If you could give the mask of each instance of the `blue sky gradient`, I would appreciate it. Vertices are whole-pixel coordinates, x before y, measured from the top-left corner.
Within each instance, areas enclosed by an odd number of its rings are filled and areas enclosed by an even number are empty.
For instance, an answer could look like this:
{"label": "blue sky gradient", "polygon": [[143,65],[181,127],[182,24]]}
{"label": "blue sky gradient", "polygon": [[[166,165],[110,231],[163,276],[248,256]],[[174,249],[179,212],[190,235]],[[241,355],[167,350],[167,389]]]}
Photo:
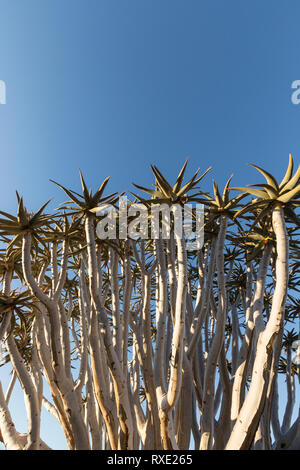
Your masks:
{"label": "blue sky gradient", "polygon": [[112,176],[110,187],[115,190],[131,189],[131,181],[145,184],[152,180],[149,164],[154,163],[173,178],[186,157],[190,157],[190,174],[200,166],[204,169],[213,164],[213,171],[206,184],[210,187],[212,176],[221,186],[233,171],[235,185],[256,182],[260,175],[245,165],[249,161],[270,169],[279,178],[283,172],[291,151],[297,162],[300,151],[299,133],[300,107],[291,103],[291,82],[300,78],[299,63],[299,1],[209,1],[129,0],[50,1],[30,0],[24,2],[1,0],[0,5],[0,78],[7,84],[7,104],[0,107],[0,154],[3,179],[0,189],[1,206],[12,211],[16,205],[14,190],[18,189],[29,206],[37,207],[51,196],[60,202],[62,196],[48,179],[55,179],[70,187],[79,187],[78,166],[82,169],[90,186],[95,186],[108,175]]}
{"label": "blue sky gradient", "polygon": [[[52,196],[52,209],[65,200],[64,194],[48,180],[53,179],[75,190],[80,188],[78,171],[80,167],[90,187],[96,188],[105,177],[111,175],[110,191],[132,190],[131,181],[148,187],[153,180],[149,164],[153,163],[171,179],[175,178],[186,157],[190,158],[187,178],[199,167],[204,171],[212,164],[213,168],[203,184],[205,190],[212,188],[212,177],[221,187],[233,172],[233,186],[260,182],[260,175],[246,163],[257,164],[269,170],[279,179],[284,175],[290,152],[298,164],[300,153],[300,107],[291,103],[291,83],[300,78],[300,5],[299,1],[257,0],[246,1],[236,0],[50,0],[0,0],[0,79],[5,81],[7,89],[7,103],[0,106],[0,142],[1,178],[0,191],[1,209],[8,212],[16,211],[16,188],[23,197],[28,208],[35,210]],[[48,418],[48,430],[53,428],[49,444],[60,447],[62,437]]]}

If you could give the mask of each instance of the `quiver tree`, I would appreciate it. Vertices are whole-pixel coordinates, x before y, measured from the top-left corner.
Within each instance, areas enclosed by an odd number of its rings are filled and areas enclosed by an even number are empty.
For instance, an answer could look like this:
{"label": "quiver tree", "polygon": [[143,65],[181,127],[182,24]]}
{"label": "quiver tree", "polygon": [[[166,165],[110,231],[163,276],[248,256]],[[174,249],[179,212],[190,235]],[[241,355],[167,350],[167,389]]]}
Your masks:
{"label": "quiver tree", "polygon": [[[298,367],[293,349],[298,340],[294,324],[299,316],[298,286],[299,276],[299,219],[295,211],[298,206],[300,167],[293,175],[293,161],[291,156],[288,169],[280,185],[267,171],[255,166],[266,178],[266,183],[242,188],[230,188],[230,177],[222,193],[214,182],[212,196],[198,187],[210,168],[199,177],[198,172],[185,184],[186,161],[173,186],[154,165],[154,189],[135,184],[137,189],[147,193],[148,199],[132,193],[136,200],[128,203],[128,217],[124,227],[124,210],[118,203],[118,193],[105,195],[108,177],[95,193],[89,190],[81,174],[82,194],[56,183],[70,198],[52,216],[44,213],[47,203],[35,214],[28,212],[19,196],[17,217],[1,211],[0,230],[2,240],[0,266],[2,289],[0,301],[0,337],[4,350],[2,364],[12,369],[12,379],[6,394],[0,385],[0,438],[7,449],[48,449],[40,434],[42,406],[54,416],[62,429],[69,449],[244,449],[299,448],[299,415],[294,413]],[[190,249],[181,215],[186,204],[204,204],[204,242],[202,247]],[[24,393],[28,425],[27,434],[19,434],[12,420],[13,390],[16,382],[20,383]],[[99,206],[111,208],[117,229],[115,238],[98,238]],[[163,222],[153,237],[150,229],[153,223],[152,206],[160,209],[163,205],[171,210],[169,237],[164,237]],[[141,227],[141,220],[131,210],[139,203],[147,210],[146,225],[135,237],[130,236],[129,226]],[[286,378],[287,399],[283,420],[279,420],[278,407],[282,375]],[[243,191],[235,197],[229,197],[232,190]],[[45,396],[46,381],[52,395]],[[194,208],[189,208],[191,217],[196,217]],[[182,221],[176,229],[175,216]]]}

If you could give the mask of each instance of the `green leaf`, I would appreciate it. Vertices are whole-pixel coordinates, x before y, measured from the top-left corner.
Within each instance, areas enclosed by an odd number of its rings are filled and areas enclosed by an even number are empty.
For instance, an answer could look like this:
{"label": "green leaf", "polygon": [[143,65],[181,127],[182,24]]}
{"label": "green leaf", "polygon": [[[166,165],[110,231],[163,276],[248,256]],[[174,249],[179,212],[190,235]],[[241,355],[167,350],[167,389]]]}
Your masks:
{"label": "green leaf", "polygon": [[110,178],[111,177],[107,177],[102,183],[100,186],[92,199],[92,204],[95,205],[98,203],[98,202],[102,197],[104,190],[107,185]]}
{"label": "green leaf", "polygon": [[21,231],[21,227],[19,226],[12,226],[14,227],[3,225],[5,224],[0,224],[0,227],[1,233],[8,235],[11,234],[19,233]]}
{"label": "green leaf", "polygon": [[159,191],[150,189],[146,188],[145,188],[134,183],[132,183],[135,187],[151,195],[157,197],[159,197],[163,194]]}
{"label": "green leaf", "polygon": [[19,198],[18,213],[18,218],[21,224],[22,225],[26,225],[28,222],[28,218],[25,210],[23,204],[23,197]]}
{"label": "green leaf", "polygon": [[188,159],[187,158],[178,176],[175,184],[173,188],[174,193],[176,193],[180,190],[182,183],[184,175],[188,161]]}
{"label": "green leaf", "polygon": [[255,233],[251,233],[249,234],[248,234],[247,238],[250,238],[252,240],[259,241],[263,241],[264,239],[264,238],[261,234]]}
{"label": "green leaf", "polygon": [[17,218],[16,217],[9,214],[3,211],[0,211],[0,214],[6,217],[12,221],[15,222],[17,222]]}
{"label": "green leaf", "polygon": [[179,197],[186,193],[202,180],[204,177],[212,167],[209,167],[200,177],[195,180],[199,170],[197,170],[197,171],[191,180],[177,193],[178,198]]}
{"label": "green leaf", "polygon": [[300,219],[290,207],[286,206],[285,205],[284,211],[287,217],[289,217],[296,225],[300,226]]}
{"label": "green leaf", "polygon": [[270,198],[276,198],[278,195],[278,191],[275,191],[273,187],[268,184],[251,184],[253,185],[248,185],[248,187],[260,187],[264,188],[267,192]]}
{"label": "green leaf", "polygon": [[9,252],[15,244],[17,244],[18,241],[21,241],[23,236],[22,233],[20,233],[16,235],[10,242],[7,247],[7,252]]}
{"label": "green leaf", "polygon": [[282,193],[287,191],[293,189],[296,184],[298,184],[298,182],[300,178],[300,165],[299,165],[297,170],[293,177],[283,186],[280,192],[282,195]]}
{"label": "green leaf", "polygon": [[151,165],[151,168],[156,178],[158,185],[161,189],[165,196],[170,197],[175,197],[175,195],[172,188],[165,178],[163,176],[156,167],[156,166]]}
{"label": "green leaf", "polygon": [[223,202],[217,185],[214,180],[213,183],[213,185],[215,200],[219,208],[220,208],[224,205],[222,204]]}
{"label": "green leaf", "polygon": [[292,176],[294,164],[293,166],[293,159],[291,154],[289,154],[289,162],[287,170],[285,175],[282,181],[279,186],[280,188],[284,186],[290,180]]}
{"label": "green leaf", "polygon": [[5,219],[0,219],[0,226],[3,225],[4,225],[8,227],[14,227],[19,226],[19,223],[17,219],[15,220],[17,221],[13,221]]}
{"label": "green leaf", "polygon": [[251,164],[248,164],[258,170],[266,179],[268,184],[274,189],[278,191],[279,188],[276,180],[270,173],[259,167],[255,165]]}
{"label": "green leaf", "polygon": [[[109,203],[113,205],[114,202],[116,202],[117,198],[114,199],[114,195],[115,196],[119,193],[115,192],[110,194],[109,195],[102,198],[100,198],[97,200],[97,204],[101,202],[102,203],[108,201],[109,201]],[[93,201],[94,200],[90,201],[93,202]]]}
{"label": "green leaf", "polygon": [[81,199],[84,200],[84,197],[80,194],[73,190],[70,190],[71,193],[77,196]]}
{"label": "green leaf", "polygon": [[243,193],[235,197],[226,204],[227,205],[223,208],[226,209],[232,208],[237,206],[240,200],[241,200],[247,196],[247,193]]}
{"label": "green leaf", "polygon": [[264,243],[262,242],[257,245],[259,246],[256,246],[252,252],[252,253],[247,256],[247,261],[249,262],[253,260],[259,255],[260,255],[264,245]]}
{"label": "green leaf", "polygon": [[88,203],[90,198],[89,192],[86,185],[80,169],[79,170],[79,171],[81,182],[83,192],[84,196],[86,202]]}
{"label": "green leaf", "polygon": [[262,199],[269,199],[268,194],[264,191],[256,189],[250,189],[247,187],[235,187],[230,189],[235,190],[237,190],[242,191],[249,194],[256,196]]}
{"label": "green leaf", "polygon": [[80,207],[83,207],[83,203],[73,195],[71,191],[70,191],[60,184],[51,179],[49,180],[61,188],[68,196],[68,197]]}
{"label": "green leaf", "polygon": [[30,225],[34,225],[37,221],[45,208],[49,203],[52,199],[49,199],[46,203],[41,206],[41,207],[36,213],[30,220]]}
{"label": "green leaf", "polygon": [[256,217],[249,230],[250,231],[252,230],[259,221],[269,214],[270,214],[270,209],[271,208],[267,207],[263,209]]}
{"label": "green leaf", "polygon": [[229,191],[229,185],[233,176],[233,174],[232,174],[226,183],[225,188],[224,186],[223,194],[222,198],[224,203],[226,204],[228,203]]}
{"label": "green leaf", "polygon": [[300,188],[300,184],[293,189],[285,193],[277,198],[278,201],[285,203],[289,202],[298,192],[299,194]]}
{"label": "green leaf", "polygon": [[255,208],[257,208],[265,206],[266,203],[265,200],[259,199],[261,200],[249,202],[246,206],[242,207],[241,209],[237,211],[234,217],[236,218],[239,217],[246,212],[250,210],[250,211],[254,209]]}

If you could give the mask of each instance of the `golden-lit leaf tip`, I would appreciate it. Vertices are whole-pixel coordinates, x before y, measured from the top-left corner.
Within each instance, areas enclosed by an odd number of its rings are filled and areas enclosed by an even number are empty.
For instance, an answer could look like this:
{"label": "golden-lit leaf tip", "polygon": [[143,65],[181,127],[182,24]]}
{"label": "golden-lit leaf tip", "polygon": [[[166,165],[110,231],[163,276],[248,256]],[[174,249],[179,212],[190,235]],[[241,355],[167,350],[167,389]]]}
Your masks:
{"label": "golden-lit leaf tip", "polygon": [[278,201],[285,203],[289,202],[292,198],[298,194],[300,190],[300,184],[294,188],[280,196],[278,199]]}
{"label": "golden-lit leaf tip", "polygon": [[293,172],[293,168],[294,166],[293,161],[292,154],[289,154],[289,162],[287,170],[285,175],[281,183],[280,184],[280,188],[281,188],[291,179]]}
{"label": "golden-lit leaf tip", "polygon": [[87,201],[89,200],[89,192],[85,182],[81,171],[79,167],[79,171],[81,182],[82,188],[86,202]]}
{"label": "golden-lit leaf tip", "polygon": [[297,170],[294,175],[289,180],[282,188],[281,191],[281,193],[286,191],[291,190],[298,184],[300,177],[300,165],[299,165]]}
{"label": "golden-lit leaf tip", "polygon": [[224,188],[223,193],[223,200],[224,202],[227,197],[228,199],[228,191],[229,185],[231,181],[232,177],[233,179],[233,174],[231,174],[231,175],[227,181]]}
{"label": "golden-lit leaf tip", "polygon": [[278,190],[278,184],[275,178],[270,173],[254,164],[249,164],[247,165],[251,166],[259,171],[265,178],[268,184],[274,188],[276,190]]}
{"label": "golden-lit leaf tip", "polygon": [[188,158],[187,158],[178,176],[175,184],[173,188],[173,190],[175,193],[180,190],[182,183],[184,175],[187,165],[188,162]]}

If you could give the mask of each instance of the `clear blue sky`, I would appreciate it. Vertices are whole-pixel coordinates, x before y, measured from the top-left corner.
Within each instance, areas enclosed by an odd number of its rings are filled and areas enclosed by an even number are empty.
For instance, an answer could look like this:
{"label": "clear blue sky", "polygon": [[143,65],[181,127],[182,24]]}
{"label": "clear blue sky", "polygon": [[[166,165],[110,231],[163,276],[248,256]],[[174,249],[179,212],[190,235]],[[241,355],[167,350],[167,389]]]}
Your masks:
{"label": "clear blue sky", "polygon": [[16,211],[15,188],[23,195],[27,206],[35,210],[53,195],[52,208],[64,200],[64,196],[48,179],[54,179],[75,190],[79,188],[78,167],[82,169],[89,186],[96,187],[106,176],[111,175],[110,189],[114,191],[130,190],[132,181],[145,185],[153,183],[149,163],[154,163],[173,179],[186,157],[190,157],[189,175],[200,166],[204,170],[211,164],[214,169],[206,179],[205,187],[210,189],[212,176],[221,186],[233,171],[235,186],[258,182],[259,176],[254,169],[247,167],[247,161],[270,169],[278,179],[285,170],[290,152],[300,162],[300,107],[291,103],[291,83],[300,78],[300,0],[279,1],[275,0],[71,0],[0,0],[0,79],[5,81],[7,88],[7,105],[0,105],[0,145],[1,173],[0,198],[2,211]]}

